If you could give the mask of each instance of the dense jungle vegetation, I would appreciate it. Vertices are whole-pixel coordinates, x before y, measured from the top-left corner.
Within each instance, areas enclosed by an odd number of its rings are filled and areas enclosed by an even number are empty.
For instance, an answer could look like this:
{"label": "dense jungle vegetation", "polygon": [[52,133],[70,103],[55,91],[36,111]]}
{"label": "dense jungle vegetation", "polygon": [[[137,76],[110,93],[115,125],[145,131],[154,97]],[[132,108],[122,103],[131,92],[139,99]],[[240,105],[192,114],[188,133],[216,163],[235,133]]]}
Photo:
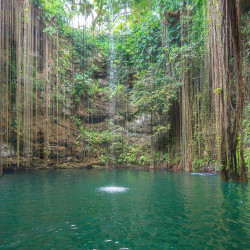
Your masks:
{"label": "dense jungle vegetation", "polygon": [[223,179],[240,179],[246,182],[250,158],[250,89],[249,85],[250,75],[250,5],[248,0],[237,0],[98,0],[1,0],[0,11],[0,69],[1,73],[0,86],[1,117],[0,122],[0,142],[1,170],[9,168],[109,166],[114,167],[144,167],[191,171],[220,171]]}

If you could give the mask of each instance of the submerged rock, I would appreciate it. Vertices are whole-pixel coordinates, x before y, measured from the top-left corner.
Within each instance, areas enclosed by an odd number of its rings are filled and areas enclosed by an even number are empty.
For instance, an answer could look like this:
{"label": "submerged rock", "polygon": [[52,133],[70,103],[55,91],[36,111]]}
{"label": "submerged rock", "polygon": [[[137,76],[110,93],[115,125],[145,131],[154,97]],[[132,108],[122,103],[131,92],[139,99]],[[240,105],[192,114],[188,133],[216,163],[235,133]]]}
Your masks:
{"label": "submerged rock", "polygon": [[92,165],[88,165],[87,164],[86,169],[93,169],[93,166]]}

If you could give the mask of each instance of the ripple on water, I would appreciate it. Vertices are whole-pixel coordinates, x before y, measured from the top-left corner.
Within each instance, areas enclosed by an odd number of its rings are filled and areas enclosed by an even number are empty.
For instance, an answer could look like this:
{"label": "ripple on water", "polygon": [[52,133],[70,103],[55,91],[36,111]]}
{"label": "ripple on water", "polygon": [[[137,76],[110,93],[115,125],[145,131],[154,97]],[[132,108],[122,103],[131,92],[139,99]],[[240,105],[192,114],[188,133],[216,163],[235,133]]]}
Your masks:
{"label": "ripple on water", "polygon": [[106,187],[100,187],[98,190],[102,192],[110,193],[125,192],[129,189],[125,187],[112,186],[108,186]]}

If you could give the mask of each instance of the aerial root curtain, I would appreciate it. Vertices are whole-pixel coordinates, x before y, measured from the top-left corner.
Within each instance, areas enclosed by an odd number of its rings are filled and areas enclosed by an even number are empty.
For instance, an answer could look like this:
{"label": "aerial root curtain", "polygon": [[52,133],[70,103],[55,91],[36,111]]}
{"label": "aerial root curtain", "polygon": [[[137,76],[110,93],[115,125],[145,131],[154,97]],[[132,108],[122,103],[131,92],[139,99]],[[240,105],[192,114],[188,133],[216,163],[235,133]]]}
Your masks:
{"label": "aerial root curtain", "polygon": [[243,89],[241,47],[241,11],[240,0],[221,0],[219,1],[211,0],[209,8],[210,24],[209,30],[210,34],[210,47],[211,67],[214,103],[215,111],[218,148],[219,153],[218,156],[222,169],[222,179],[227,180],[230,178],[235,179],[247,180],[246,171],[243,155],[242,138],[239,138],[242,132],[243,106],[244,95],[243,94]]}
{"label": "aerial root curtain", "polygon": [[[1,34],[0,43],[0,75],[1,73],[0,84],[1,108],[0,113],[1,117],[0,126],[0,143],[8,148],[12,145],[16,145],[17,159],[17,166],[19,167],[21,158],[25,160],[24,165],[30,165],[32,156],[36,156],[48,159],[49,149],[49,127],[48,127],[50,112],[49,107],[52,75],[49,70],[52,66],[51,54],[53,51],[48,47],[53,47],[52,40],[44,30],[45,26],[42,20],[39,16],[39,9],[27,0],[0,0],[0,30]],[[44,141],[44,148],[38,147],[38,140]],[[8,156],[6,160],[8,166]],[[40,88],[37,87],[40,83]]]}

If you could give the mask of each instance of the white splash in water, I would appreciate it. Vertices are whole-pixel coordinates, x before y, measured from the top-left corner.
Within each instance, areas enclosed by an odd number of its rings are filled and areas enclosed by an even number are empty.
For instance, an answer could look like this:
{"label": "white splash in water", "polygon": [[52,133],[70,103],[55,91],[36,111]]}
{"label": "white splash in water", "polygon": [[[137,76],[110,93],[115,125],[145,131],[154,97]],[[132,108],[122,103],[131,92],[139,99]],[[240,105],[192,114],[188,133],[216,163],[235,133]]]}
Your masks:
{"label": "white splash in water", "polygon": [[99,191],[103,192],[112,193],[121,192],[125,192],[129,189],[124,187],[110,186],[106,186],[108,187],[103,187],[99,188]]}
{"label": "white splash in water", "polygon": [[105,240],[105,242],[111,242],[112,240],[110,238],[109,240]]}
{"label": "white splash in water", "polygon": [[191,173],[191,175],[195,175],[204,176],[208,176],[217,175],[214,173]]}

